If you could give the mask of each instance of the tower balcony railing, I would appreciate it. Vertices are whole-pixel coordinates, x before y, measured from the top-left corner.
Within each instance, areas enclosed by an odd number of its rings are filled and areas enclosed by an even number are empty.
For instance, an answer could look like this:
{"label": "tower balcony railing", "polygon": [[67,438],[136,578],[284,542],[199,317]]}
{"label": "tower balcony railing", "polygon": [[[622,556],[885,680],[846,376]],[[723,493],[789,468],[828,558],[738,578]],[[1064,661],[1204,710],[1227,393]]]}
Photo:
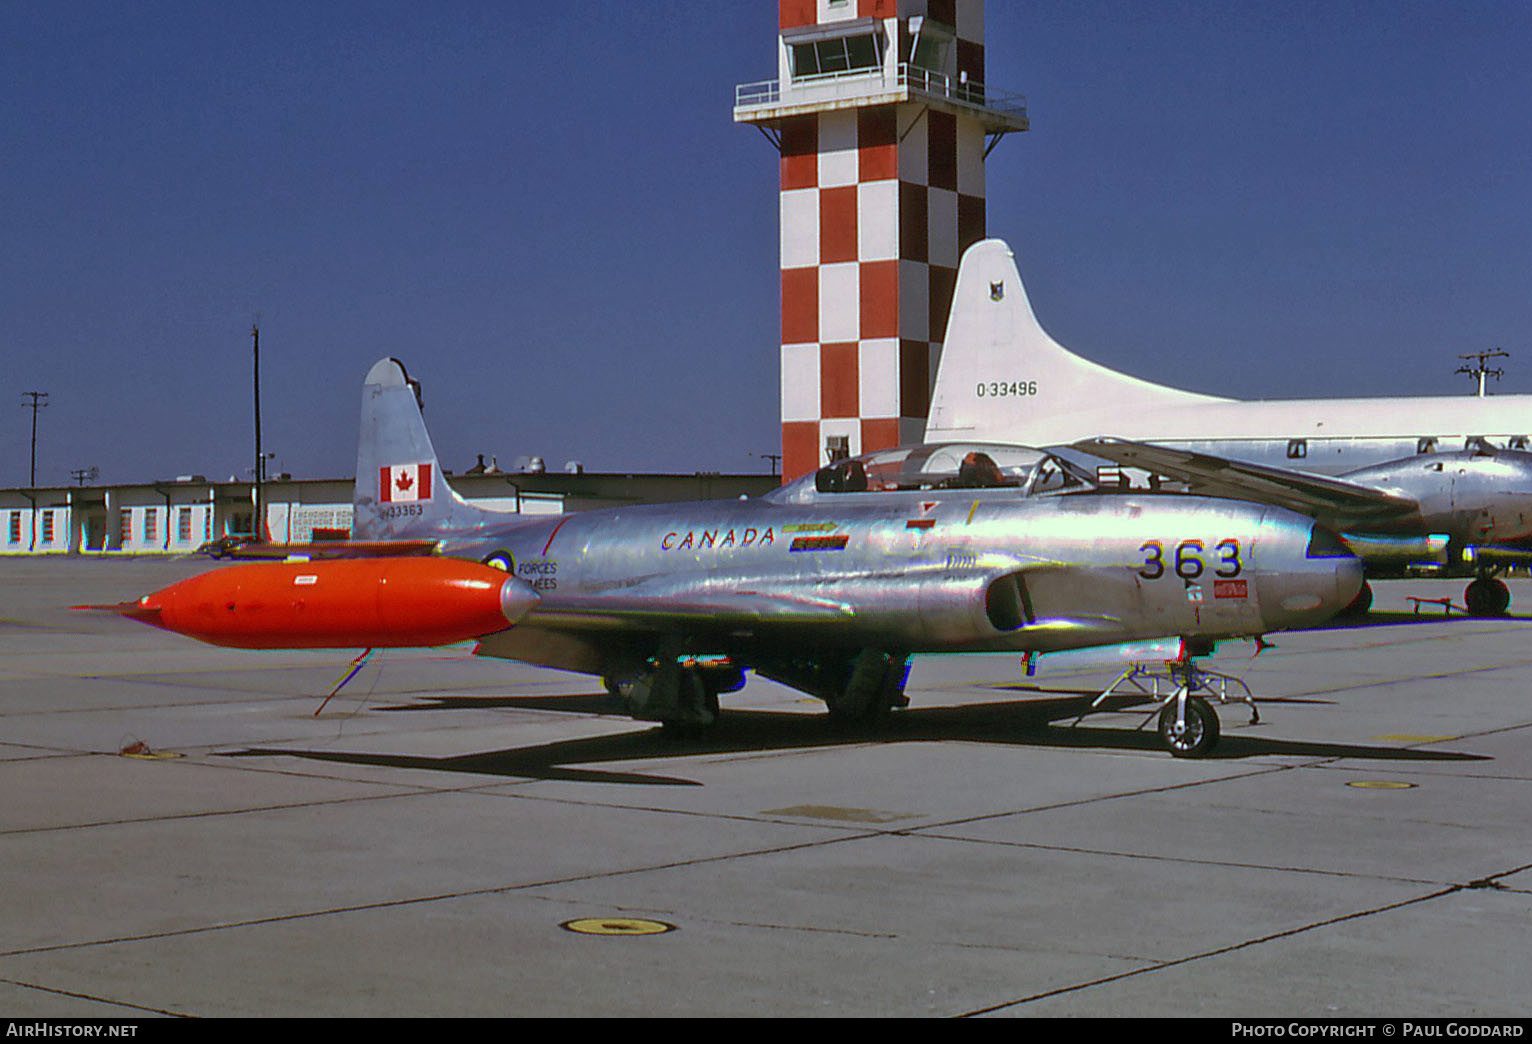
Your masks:
{"label": "tower balcony railing", "polygon": [[883,100],[885,95],[901,95],[897,100],[930,99],[971,109],[991,122],[998,121],[1024,128],[1027,121],[1026,95],[989,90],[984,84],[951,76],[908,63],[899,63],[892,78],[882,68],[850,70],[797,77],[784,84],[776,79],[736,85],[734,119],[740,123],[774,115],[774,110],[801,105],[808,106],[854,102],[863,98]]}

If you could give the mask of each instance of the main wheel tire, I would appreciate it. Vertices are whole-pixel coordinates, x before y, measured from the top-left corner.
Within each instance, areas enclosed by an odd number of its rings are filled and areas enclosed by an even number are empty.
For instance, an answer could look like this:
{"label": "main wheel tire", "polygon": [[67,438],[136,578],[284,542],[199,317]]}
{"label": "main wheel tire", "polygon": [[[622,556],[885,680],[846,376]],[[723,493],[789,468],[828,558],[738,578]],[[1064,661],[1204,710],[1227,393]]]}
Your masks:
{"label": "main wheel tire", "polygon": [[1173,756],[1180,758],[1201,758],[1211,751],[1220,738],[1220,724],[1216,713],[1210,704],[1200,697],[1190,696],[1185,701],[1184,722],[1178,722],[1178,702],[1171,702],[1160,713],[1158,728],[1161,741]]}
{"label": "main wheel tire", "polygon": [[683,738],[694,738],[704,733],[716,723],[720,708],[717,690],[711,686],[705,672],[694,668],[681,670],[680,683],[683,691],[682,700],[690,705],[695,718],[687,719],[667,719],[661,722],[665,735]]}
{"label": "main wheel tire", "polygon": [[1491,617],[1504,615],[1510,603],[1510,593],[1506,585],[1498,579],[1486,577],[1471,582],[1467,587],[1464,595],[1466,607],[1471,615],[1481,617]]}

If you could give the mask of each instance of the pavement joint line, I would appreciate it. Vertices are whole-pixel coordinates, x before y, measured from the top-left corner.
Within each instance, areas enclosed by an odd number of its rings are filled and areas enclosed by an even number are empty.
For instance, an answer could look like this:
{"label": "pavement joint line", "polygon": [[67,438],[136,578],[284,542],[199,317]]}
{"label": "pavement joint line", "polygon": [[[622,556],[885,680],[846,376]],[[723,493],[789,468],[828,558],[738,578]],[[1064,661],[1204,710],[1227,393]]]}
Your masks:
{"label": "pavement joint line", "polygon": [[1459,670],[1392,678],[1387,678],[1324,689],[1306,690],[1282,694],[1287,698],[1344,693],[1379,687],[1384,687],[1419,682],[1442,681],[1472,675],[1515,669],[1525,669],[1531,661],[1507,664],[1489,665],[1477,665]]}
{"label": "pavement joint line", "polygon": [[[0,959],[182,937],[280,924],[291,922],[505,894],[684,868],[793,852],[843,843],[856,838],[830,838],[653,864],[562,876],[533,881],[426,895],[411,896],[312,910],[301,911],[124,936],[0,950]],[[867,831],[863,838],[877,837],[881,832]]]}
{"label": "pavement joint line", "polygon": [[[172,1010],[98,995],[48,986],[0,976],[0,983],[27,990],[35,991],[57,996],[86,1000],[110,1006],[126,1008],[130,1010],[178,1018],[189,1018],[194,1016]],[[42,1019],[32,1020],[22,1018],[11,1018],[11,1022],[15,1023],[32,1021],[54,1021]]]}
{"label": "pavement joint line", "polygon": [[1063,853],[1104,856],[1132,860],[1150,861],[1198,866],[1312,875],[1345,879],[1423,886],[1440,886],[1448,883],[1437,879],[1405,877],[1311,867],[1264,864],[1127,851],[998,839],[988,839],[928,833],[922,828],[911,830],[911,836]]}
{"label": "pavement joint line", "polygon": [[1150,965],[1084,982],[1057,988],[967,1011],[956,1017],[972,1017],[1000,1012],[1050,998],[1082,991],[1150,973],[1182,966],[1356,920],[1380,915],[1457,894],[1472,886],[1456,884],[1422,895],[1321,920],[1175,959],[1155,962]]}
{"label": "pavement joint line", "polygon": [[[306,911],[143,934],[0,951],[0,958],[14,957],[185,936],[269,925],[301,920],[510,893],[604,879],[753,858],[891,836],[908,836],[916,833],[908,828],[901,830],[860,830],[849,836],[829,838],[636,867],[623,868],[526,882]],[[983,1014],[1151,971],[1172,967],[1321,927],[1450,894],[1526,869],[1522,867],[1482,878],[1473,885],[1452,885],[1427,895],[1370,910],[1360,911],[1171,961],[1159,962],[1144,968],[971,1011],[968,1015]],[[414,795],[381,795],[312,804],[330,804]],[[1184,784],[1156,790],[1177,789],[1195,784]],[[218,815],[234,813],[203,813],[197,815]],[[975,839],[958,839],[971,844]],[[194,815],[170,818],[198,818]]]}

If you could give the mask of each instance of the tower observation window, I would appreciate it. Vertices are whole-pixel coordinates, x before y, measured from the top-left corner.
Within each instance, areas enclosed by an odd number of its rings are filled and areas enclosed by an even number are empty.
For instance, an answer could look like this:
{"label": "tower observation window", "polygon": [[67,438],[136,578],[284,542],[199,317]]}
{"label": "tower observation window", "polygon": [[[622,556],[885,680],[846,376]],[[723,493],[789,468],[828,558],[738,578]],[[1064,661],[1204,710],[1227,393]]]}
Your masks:
{"label": "tower observation window", "polygon": [[839,37],[792,44],[792,71],[795,79],[813,76],[849,72],[877,70],[881,65],[877,35],[872,34]]}

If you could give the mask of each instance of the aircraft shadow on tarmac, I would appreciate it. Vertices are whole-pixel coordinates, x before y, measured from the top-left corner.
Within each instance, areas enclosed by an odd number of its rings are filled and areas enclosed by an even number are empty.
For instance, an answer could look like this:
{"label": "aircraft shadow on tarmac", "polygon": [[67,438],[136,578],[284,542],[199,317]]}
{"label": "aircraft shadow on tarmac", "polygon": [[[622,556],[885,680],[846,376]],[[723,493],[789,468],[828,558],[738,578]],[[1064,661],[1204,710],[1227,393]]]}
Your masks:
{"label": "aircraft shadow on tarmac", "polygon": [[[901,710],[874,724],[842,727],[823,715],[776,711],[724,710],[715,725],[703,732],[674,734],[659,726],[522,748],[445,757],[434,757],[288,748],[250,748],[225,754],[232,757],[281,756],[345,764],[575,782],[683,786],[702,785],[693,780],[670,776],[576,767],[607,762],[885,743],[954,741],[993,743],[1027,747],[1164,752],[1152,724],[1142,729],[1091,724],[1067,727],[1087,708],[1094,694],[1064,693],[1056,697]],[[1228,760],[1275,755],[1315,758],[1348,758],[1402,762],[1487,761],[1488,757],[1460,752],[1277,739],[1249,732],[1236,725],[1226,731],[1210,760]],[[484,709],[499,706],[583,713],[617,713],[609,696],[601,694],[500,700],[441,698],[426,705],[394,710]],[[1108,699],[1104,711],[1129,711],[1145,702],[1136,696]],[[1243,714],[1243,708],[1230,704],[1231,713]]]}

